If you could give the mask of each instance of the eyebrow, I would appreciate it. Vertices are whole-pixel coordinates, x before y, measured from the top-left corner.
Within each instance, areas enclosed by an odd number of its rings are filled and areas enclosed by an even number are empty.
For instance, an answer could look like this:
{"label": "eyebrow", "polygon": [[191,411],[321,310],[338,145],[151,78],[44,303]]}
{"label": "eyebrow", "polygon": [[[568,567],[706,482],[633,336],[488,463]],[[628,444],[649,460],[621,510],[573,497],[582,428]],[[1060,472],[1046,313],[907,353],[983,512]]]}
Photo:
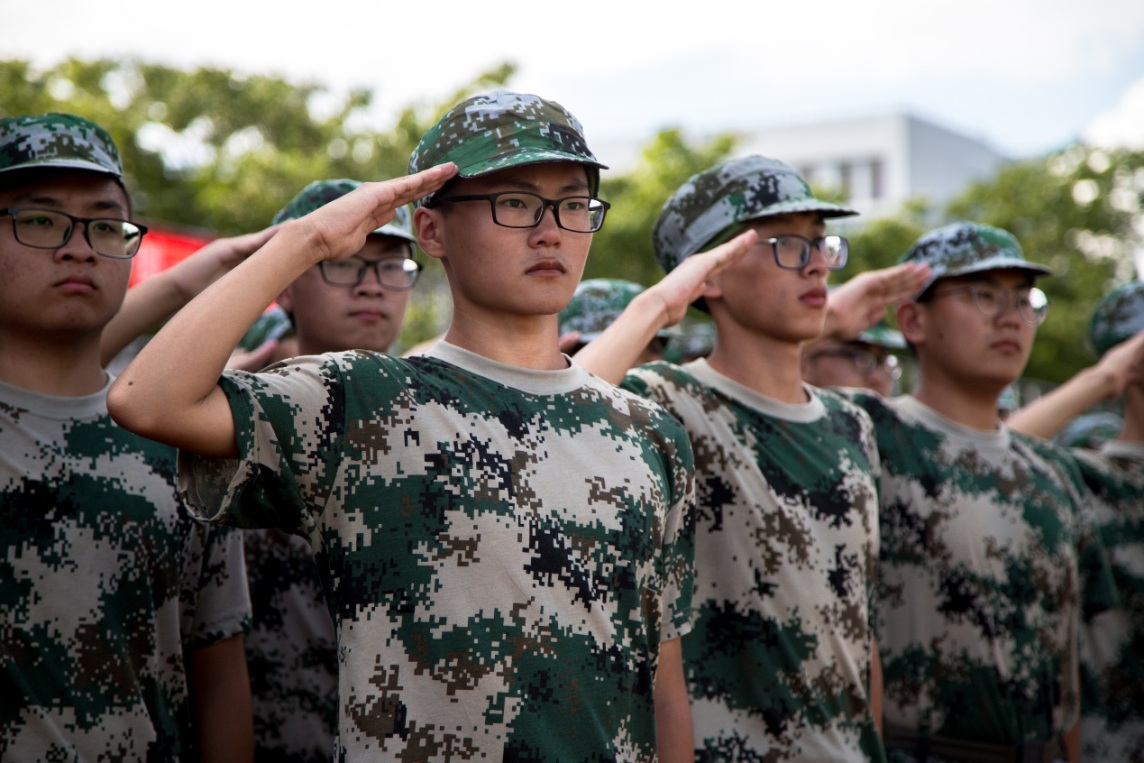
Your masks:
{"label": "eyebrow", "polygon": [[[518,190],[531,192],[539,195],[540,187],[536,184],[526,180],[518,178],[507,178],[493,185],[495,186],[505,186]],[[581,191],[587,192],[590,187],[586,179],[578,179],[564,184],[560,189],[560,193]]]}

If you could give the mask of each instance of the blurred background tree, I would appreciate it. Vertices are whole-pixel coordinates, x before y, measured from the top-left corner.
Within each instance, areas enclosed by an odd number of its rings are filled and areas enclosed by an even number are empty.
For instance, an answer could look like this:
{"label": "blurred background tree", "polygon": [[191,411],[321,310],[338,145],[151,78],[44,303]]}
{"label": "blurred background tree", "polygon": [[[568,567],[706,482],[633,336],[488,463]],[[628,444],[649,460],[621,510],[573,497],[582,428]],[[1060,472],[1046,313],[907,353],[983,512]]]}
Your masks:
{"label": "blurred background tree", "polygon": [[[107,128],[120,147],[140,218],[227,235],[262,228],[295,193],[311,180],[346,177],[369,181],[405,173],[409,155],[422,134],[452,105],[469,95],[507,85],[516,71],[510,62],[483,73],[439,103],[418,102],[406,106],[386,129],[369,122],[373,95],[367,89],[338,94],[319,84],[207,67],[187,71],[133,60],[67,61],[40,71],[23,60],[0,61],[0,116],[60,111],[82,114]],[[993,177],[974,184],[944,209],[935,209],[924,199],[912,200],[890,218],[851,221],[838,227],[851,237],[851,264],[834,279],[839,282],[862,270],[893,264],[925,230],[953,220],[976,220],[1008,229],[1020,239],[1028,258],[1053,266],[1056,275],[1041,282],[1051,300],[1050,317],[1041,330],[1027,373],[1032,379],[1059,382],[1094,360],[1084,338],[1093,303],[1110,287],[1135,277],[1135,256],[1144,249],[1141,199],[1144,194],[1144,152],[1108,151],[1077,145],[1043,156],[1009,164]],[[601,195],[613,204],[604,229],[596,235],[585,277],[614,276],[650,285],[662,276],[651,246],[651,228],[665,200],[690,176],[733,155],[740,139],[731,133],[697,141],[670,127],[651,137],[630,172],[604,172]],[[401,348],[438,334],[448,320],[449,302],[440,265],[430,260],[411,306]],[[845,201],[833,188],[815,188],[823,197]]]}

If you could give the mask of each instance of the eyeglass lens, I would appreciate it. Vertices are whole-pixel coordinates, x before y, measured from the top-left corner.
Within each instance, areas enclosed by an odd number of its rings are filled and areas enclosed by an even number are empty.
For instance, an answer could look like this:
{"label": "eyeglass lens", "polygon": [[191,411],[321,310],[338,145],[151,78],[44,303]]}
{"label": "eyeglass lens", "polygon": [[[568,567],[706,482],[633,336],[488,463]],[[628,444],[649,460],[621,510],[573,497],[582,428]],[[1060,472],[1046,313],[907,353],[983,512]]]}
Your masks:
{"label": "eyeglass lens", "polygon": [[325,261],[319,264],[322,277],[331,285],[346,286],[356,286],[365,279],[367,271],[372,268],[381,286],[397,289],[406,289],[414,286],[420,271],[420,266],[416,261],[408,258],[388,258],[371,261],[353,257],[345,260],[335,261]]}
{"label": "eyeglass lens", "polygon": [[140,246],[145,228],[125,220],[113,218],[80,218],[59,211],[34,209],[6,210],[11,215],[16,241],[35,248],[54,249],[61,247],[69,241],[79,223],[83,223],[85,239],[93,251],[101,255],[114,258],[128,258],[136,254]]}
{"label": "eyeglass lens", "polygon": [[848,253],[848,241],[845,237],[833,235],[811,239],[795,234],[785,234],[765,240],[771,245],[776,264],[785,269],[803,269],[810,261],[813,248],[817,247],[823,254],[829,269],[838,270],[845,266]]}

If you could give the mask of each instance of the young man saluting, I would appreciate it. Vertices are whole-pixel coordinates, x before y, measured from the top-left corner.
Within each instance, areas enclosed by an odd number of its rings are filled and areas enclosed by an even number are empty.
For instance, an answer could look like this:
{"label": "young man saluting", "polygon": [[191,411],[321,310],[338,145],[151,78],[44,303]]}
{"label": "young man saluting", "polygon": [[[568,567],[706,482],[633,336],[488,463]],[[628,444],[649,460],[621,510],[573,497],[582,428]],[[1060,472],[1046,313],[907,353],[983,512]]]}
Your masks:
{"label": "young man saluting", "polygon": [[[502,92],[462,101],[424,136],[411,161],[411,177],[364,187],[284,226],[265,247],[174,318],[138,358],[111,392],[112,411],[125,425],[189,450],[182,475],[191,499],[224,522],[276,526],[312,540],[336,618],[340,656],[339,754],[407,760],[653,760],[658,736],[661,759],[690,759],[690,725],[677,641],[688,618],[692,552],[688,513],[692,462],[685,432],[663,410],[600,382],[566,360],[557,347],[557,313],[570,300],[607,205],[595,198],[600,164],[587,148],[580,125],[563,107],[535,96]],[[232,347],[274,296],[316,262],[345,259],[402,204],[419,200],[414,222],[421,249],[443,262],[453,296],[454,316],[444,341],[425,356],[403,359],[357,351],[301,359],[259,374],[221,373]]]}

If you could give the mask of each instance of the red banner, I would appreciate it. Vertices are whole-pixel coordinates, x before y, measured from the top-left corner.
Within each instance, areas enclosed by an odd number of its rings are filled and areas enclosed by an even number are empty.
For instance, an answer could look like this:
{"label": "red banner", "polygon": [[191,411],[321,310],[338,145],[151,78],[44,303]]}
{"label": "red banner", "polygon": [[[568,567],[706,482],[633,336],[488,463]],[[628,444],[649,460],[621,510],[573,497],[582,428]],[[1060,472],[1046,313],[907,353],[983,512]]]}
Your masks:
{"label": "red banner", "polygon": [[139,251],[134,258],[129,285],[133,286],[181,261],[213,239],[207,233],[180,231],[174,228],[164,228],[148,222],[148,231],[144,237]]}

